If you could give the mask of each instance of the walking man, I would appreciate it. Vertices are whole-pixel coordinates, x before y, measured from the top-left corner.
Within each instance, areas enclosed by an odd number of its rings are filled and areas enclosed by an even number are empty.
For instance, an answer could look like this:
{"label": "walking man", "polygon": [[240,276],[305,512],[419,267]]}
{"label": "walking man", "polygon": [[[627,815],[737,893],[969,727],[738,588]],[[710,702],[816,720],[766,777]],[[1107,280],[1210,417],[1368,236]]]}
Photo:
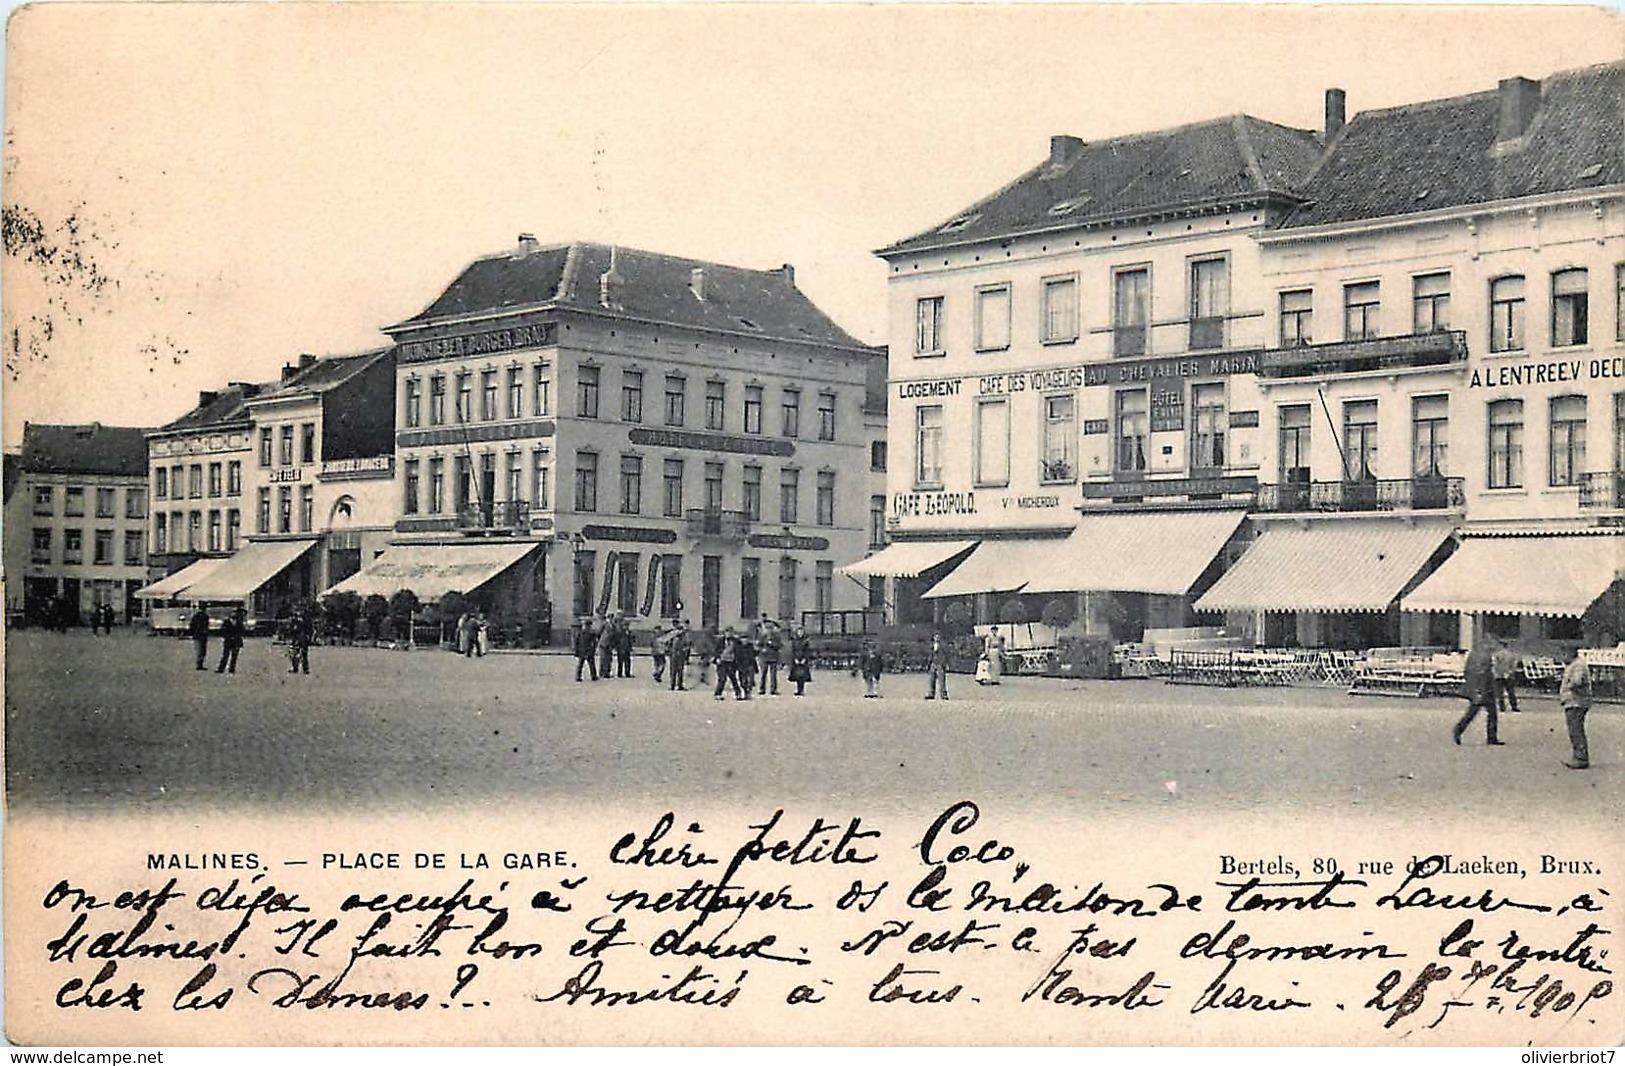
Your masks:
{"label": "walking man", "polygon": [[195,658],[195,670],[202,671],[206,669],[210,620],[206,606],[200,604],[191,616],[188,626],[188,632],[194,644]]}
{"label": "walking man", "polygon": [[1559,694],[1572,749],[1572,758],[1563,763],[1568,769],[1580,770],[1589,769],[1589,756],[1585,722],[1592,700],[1592,678],[1588,663],[1576,652],[1574,658],[1566,667],[1562,677]]}
{"label": "walking man", "polygon": [[1499,641],[1492,655],[1492,664],[1496,699],[1499,710],[1503,713],[1520,711],[1516,690],[1516,678],[1520,663],[1520,657],[1511,647],[1509,642],[1503,639]]}
{"label": "walking man", "polygon": [[595,660],[596,639],[591,619],[584,617],[577,619],[573,640],[573,648],[576,659],[575,681],[582,682],[583,667],[588,668],[592,680],[598,680],[598,673]]}
{"label": "walking man", "polygon": [[939,688],[943,700],[949,699],[946,681],[946,670],[947,654],[940,633],[934,633],[930,653],[927,664],[928,684],[928,692],[925,699],[936,699]]}
{"label": "walking man", "polygon": [[714,695],[714,699],[719,701],[724,699],[724,687],[731,685],[736,701],[744,698],[741,689],[737,668],[739,642],[731,626],[722,634],[717,643],[716,657],[717,677]]}
{"label": "walking man", "polygon": [[1486,712],[1486,744],[1492,746],[1500,746],[1504,743],[1498,739],[1498,713],[1496,701],[1493,661],[1488,638],[1476,643],[1465,662],[1464,677],[1468,709],[1452,730],[1454,742],[1459,746],[1463,735],[1481,708]]}
{"label": "walking man", "polygon": [[244,642],[245,624],[245,611],[240,607],[235,610],[223,621],[221,633],[222,637],[222,650],[216,673],[235,673],[239,654]]}

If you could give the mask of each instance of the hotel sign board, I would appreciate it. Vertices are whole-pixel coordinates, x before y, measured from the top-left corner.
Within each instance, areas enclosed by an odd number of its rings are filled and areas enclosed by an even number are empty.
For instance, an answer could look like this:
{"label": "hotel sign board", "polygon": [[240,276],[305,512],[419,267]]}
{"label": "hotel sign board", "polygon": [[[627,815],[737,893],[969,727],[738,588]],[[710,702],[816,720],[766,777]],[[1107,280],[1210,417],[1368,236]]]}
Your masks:
{"label": "hotel sign board", "polygon": [[1255,373],[1259,370],[1260,350],[1249,350],[1200,355],[1108,361],[1049,368],[1010,371],[994,375],[948,377],[894,382],[898,400],[916,400],[958,396],[968,389],[976,396],[990,396],[1050,391],[1083,387],[1166,383],[1170,385],[1190,379]]}

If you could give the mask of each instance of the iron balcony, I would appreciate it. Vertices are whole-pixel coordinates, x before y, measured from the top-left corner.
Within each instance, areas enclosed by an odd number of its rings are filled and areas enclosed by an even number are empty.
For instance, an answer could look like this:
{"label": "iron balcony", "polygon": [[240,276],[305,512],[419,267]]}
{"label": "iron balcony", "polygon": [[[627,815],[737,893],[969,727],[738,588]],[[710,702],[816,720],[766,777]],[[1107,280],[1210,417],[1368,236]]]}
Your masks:
{"label": "iron balcony", "polygon": [[460,531],[472,533],[515,533],[528,532],[530,519],[530,505],[528,501],[511,500],[482,503],[471,503],[457,513],[457,527]]}
{"label": "iron balcony", "polygon": [[1259,485],[1252,509],[1258,513],[1350,513],[1384,511],[1461,509],[1465,506],[1464,478],[1434,478],[1296,482]]}

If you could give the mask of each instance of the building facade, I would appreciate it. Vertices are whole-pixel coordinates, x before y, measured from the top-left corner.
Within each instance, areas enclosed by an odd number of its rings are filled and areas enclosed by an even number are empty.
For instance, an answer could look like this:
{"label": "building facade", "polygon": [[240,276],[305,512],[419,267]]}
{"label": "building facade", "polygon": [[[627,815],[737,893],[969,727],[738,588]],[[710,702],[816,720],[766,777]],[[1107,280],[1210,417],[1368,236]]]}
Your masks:
{"label": "building facade", "polygon": [[150,577],[155,580],[177,572],[204,558],[226,558],[244,543],[246,531],[244,523],[252,499],[253,449],[253,430],[245,402],[263,386],[235,381],[222,390],[200,392],[198,405],[179,418],[147,434],[147,469],[151,507],[149,534]]}
{"label": "building facade", "polygon": [[878,354],[843,332],[796,288],[792,268],[760,271],[586,243],[544,247],[523,236],[514,252],[475,261],[419,315],[385,329],[397,343],[396,546],[343,588],[411,587],[423,600],[447,591],[475,593],[486,610],[503,616],[545,614],[560,633],[572,617],[610,612],[718,626],[867,606],[867,589],[837,576],[836,568],[865,554],[870,498],[877,492],[865,385]]}
{"label": "building facade", "polygon": [[116,621],[124,623],[141,611],[134,594],[147,580],[146,526],[149,503],[146,469],[146,429],[93,425],[26,425],[8,512],[7,558],[5,562],[8,612],[30,624],[81,624],[96,607],[112,606]]}
{"label": "building facade", "polygon": [[854,571],[891,577],[898,618],[917,621],[933,613],[919,598],[972,597],[976,622],[997,621],[1005,599],[1021,597],[1030,621],[1054,597],[1071,599],[1088,629],[1130,639],[1145,628],[1190,625],[1192,600],[1235,548],[1263,459],[1256,371],[1268,321],[1256,235],[1281,221],[1300,201],[1297,191],[1321,153],[1316,134],[1239,116],[1180,128],[1089,143],[1065,135],[1052,138],[1049,158],[1005,188],[933,229],[887,247],[890,342],[888,525],[897,544]]}
{"label": "building facade", "polygon": [[1540,82],[1510,77],[1492,91],[1360,114],[1333,139],[1298,211],[1260,237],[1271,346],[1261,361],[1263,480],[1252,516],[1264,543],[1278,534],[1299,539],[1303,551],[1341,560],[1318,584],[1328,587],[1339,570],[1345,595],[1355,572],[1383,573],[1365,602],[1340,610],[1302,566],[1282,567],[1267,553],[1233,573],[1208,599],[1272,644],[1467,646],[1484,628],[1533,652],[1581,639],[1584,610],[1625,565],[1619,526],[1625,454],[1625,171],[1621,64],[1558,73]]}

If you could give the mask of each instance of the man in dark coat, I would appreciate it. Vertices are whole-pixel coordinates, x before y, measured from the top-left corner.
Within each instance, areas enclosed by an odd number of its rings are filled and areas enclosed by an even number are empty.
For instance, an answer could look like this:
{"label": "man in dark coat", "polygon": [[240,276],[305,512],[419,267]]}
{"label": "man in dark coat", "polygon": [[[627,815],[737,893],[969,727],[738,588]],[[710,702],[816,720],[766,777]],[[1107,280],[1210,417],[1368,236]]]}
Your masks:
{"label": "man in dark coat", "polygon": [[577,620],[573,640],[573,648],[576,659],[575,681],[582,682],[583,667],[589,669],[591,680],[599,680],[595,657],[597,638],[591,619],[583,617]]}
{"label": "man in dark coat", "polygon": [[686,691],[685,672],[690,649],[688,632],[686,622],[679,620],[667,639],[667,655],[670,678],[669,689],[675,691]]}
{"label": "man in dark coat", "polygon": [[948,652],[940,633],[936,633],[933,637],[930,653],[927,664],[928,688],[926,699],[936,699],[939,688],[943,701],[949,698],[947,686],[946,671]]}
{"label": "man in dark coat", "polygon": [[615,652],[617,678],[632,678],[631,662],[633,653],[634,641],[630,620],[623,615],[617,614],[614,650]]}
{"label": "man in dark coat", "polygon": [[290,634],[292,653],[290,673],[310,674],[310,663],[309,652],[315,636],[314,620],[307,611],[300,609],[295,611],[292,620]]}
{"label": "man in dark coat", "polygon": [[221,633],[222,637],[222,650],[216,673],[235,673],[240,650],[243,646],[246,626],[244,609],[238,607],[223,621]]}
{"label": "man in dark coat", "polygon": [[739,641],[731,626],[719,638],[716,645],[715,660],[717,668],[717,678],[713,699],[724,700],[724,687],[731,685],[736,700],[744,698],[741,688],[737,666],[739,650]]}
{"label": "man in dark coat", "polygon": [[210,618],[206,607],[200,604],[191,616],[188,625],[188,633],[194,643],[195,659],[195,670],[202,671],[206,669],[206,663],[210,624]]}
{"label": "man in dark coat", "polygon": [[610,679],[614,663],[616,639],[616,621],[613,617],[605,618],[600,617],[595,619],[597,630],[598,668],[598,680]]}
{"label": "man in dark coat", "polygon": [[1453,729],[1453,740],[1459,746],[1463,735],[1481,708],[1486,714],[1486,745],[1499,746],[1504,743],[1498,739],[1498,714],[1492,652],[1490,638],[1477,641],[1467,658],[1464,669],[1465,690],[1469,708]]}
{"label": "man in dark coat", "polygon": [[783,637],[781,631],[776,623],[764,616],[761,623],[758,659],[761,670],[760,690],[764,695],[779,696],[779,668],[783,643]]}

